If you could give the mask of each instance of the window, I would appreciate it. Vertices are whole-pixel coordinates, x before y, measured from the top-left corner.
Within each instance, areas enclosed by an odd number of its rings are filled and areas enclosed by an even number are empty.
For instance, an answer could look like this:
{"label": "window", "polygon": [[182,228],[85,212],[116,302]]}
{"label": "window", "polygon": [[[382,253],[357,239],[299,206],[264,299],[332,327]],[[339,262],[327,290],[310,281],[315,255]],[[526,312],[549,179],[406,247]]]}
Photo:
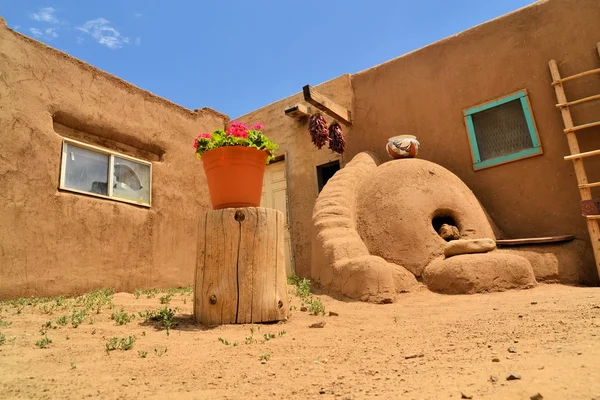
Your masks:
{"label": "window", "polygon": [[482,105],[465,110],[464,113],[473,160],[474,168],[476,170],[518,160],[524,158],[542,154],[542,150],[529,102],[526,89],[516,93]]}
{"label": "window", "polygon": [[112,151],[64,138],[63,145],[60,184],[60,189],[141,205],[149,207],[151,203],[151,174],[152,166],[150,162],[145,161],[126,156]]}
{"label": "window", "polygon": [[320,193],[327,182],[340,168],[340,164],[339,160],[337,161],[329,162],[329,163],[317,166],[318,192]]}

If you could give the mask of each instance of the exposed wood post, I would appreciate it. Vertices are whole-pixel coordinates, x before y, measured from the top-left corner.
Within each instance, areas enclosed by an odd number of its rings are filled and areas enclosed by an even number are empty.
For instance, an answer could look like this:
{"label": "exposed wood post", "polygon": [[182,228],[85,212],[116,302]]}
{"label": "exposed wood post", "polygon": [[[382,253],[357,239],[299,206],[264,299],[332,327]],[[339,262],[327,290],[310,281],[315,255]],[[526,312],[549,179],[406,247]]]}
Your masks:
{"label": "exposed wood post", "polygon": [[288,317],[287,284],[284,249],[284,216],[280,211],[266,208],[232,208],[207,212],[200,220],[197,264],[194,300],[194,317],[197,322],[206,325],[264,322],[283,320]]}
{"label": "exposed wood post", "polygon": [[303,87],[304,100],[331,116],[339,120],[346,125],[352,125],[351,112],[344,107],[340,105],[318,92],[308,84]]}

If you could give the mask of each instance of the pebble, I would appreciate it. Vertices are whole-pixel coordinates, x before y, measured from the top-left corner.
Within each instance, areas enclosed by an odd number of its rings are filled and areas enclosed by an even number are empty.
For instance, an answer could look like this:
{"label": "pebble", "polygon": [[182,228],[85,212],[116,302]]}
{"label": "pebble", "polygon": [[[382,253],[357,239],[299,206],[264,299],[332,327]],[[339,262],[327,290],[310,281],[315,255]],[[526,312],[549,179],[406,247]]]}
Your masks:
{"label": "pebble", "polygon": [[532,301],[531,304],[532,305],[534,305],[539,304],[535,301]]}
{"label": "pebble", "polygon": [[339,316],[339,313],[331,311],[329,311],[329,316]]}
{"label": "pebble", "polygon": [[530,396],[530,400],[543,400],[543,398],[544,398],[542,394],[538,393],[537,394]]}
{"label": "pebble", "polygon": [[469,393],[461,392],[461,398],[464,399],[472,399],[473,397],[473,395]]}
{"label": "pebble", "polygon": [[517,351],[515,347],[512,346],[508,348],[508,352],[511,353],[517,353]]}
{"label": "pebble", "polygon": [[323,321],[315,323],[314,323],[309,326],[309,328],[322,328],[324,327],[326,323]]}
{"label": "pebble", "polygon": [[322,388],[319,392],[319,394],[324,394],[327,392],[323,389]]}
{"label": "pebble", "polygon": [[496,357],[494,357],[493,359],[492,357],[492,362],[500,362],[500,358]]}
{"label": "pebble", "polygon": [[265,364],[268,362],[264,359],[260,360],[261,364]]}
{"label": "pebble", "polygon": [[305,312],[309,309],[305,306],[302,306],[300,309],[300,311]]}
{"label": "pebble", "polygon": [[411,354],[405,355],[405,359],[410,359],[424,357],[424,354],[420,353],[421,354],[418,354],[414,353],[416,354]]}
{"label": "pebble", "polygon": [[497,377],[499,376],[491,375],[489,379],[490,382],[494,383],[498,382],[499,378]]}
{"label": "pebble", "polygon": [[519,380],[521,379],[521,375],[518,373],[509,373],[506,379],[507,380],[509,381],[514,380]]}

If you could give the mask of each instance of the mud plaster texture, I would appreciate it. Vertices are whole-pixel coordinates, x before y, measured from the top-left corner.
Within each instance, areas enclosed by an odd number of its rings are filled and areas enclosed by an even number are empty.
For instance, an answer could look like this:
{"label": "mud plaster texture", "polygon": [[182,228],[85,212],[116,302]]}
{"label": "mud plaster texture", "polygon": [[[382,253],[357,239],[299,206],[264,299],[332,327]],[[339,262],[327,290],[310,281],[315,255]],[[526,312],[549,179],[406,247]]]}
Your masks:
{"label": "mud plaster texture", "polygon": [[[579,209],[579,193],[572,163],[562,160],[569,151],[548,67],[548,60],[556,59],[563,77],[600,66],[595,44],[600,40],[600,3],[596,0],[579,0],[574,8],[572,0],[537,1],[529,6],[366,70],[332,80],[318,90],[352,111],[353,125],[344,129],[348,147],[341,163],[347,163],[358,153],[369,150],[388,161],[385,146],[388,138],[400,134],[415,134],[421,144],[418,157],[440,164],[458,176],[475,194],[497,226],[495,237],[502,239],[573,234],[580,245],[561,248],[576,263],[564,264],[559,279],[566,275],[580,283],[594,284],[598,282],[587,229]],[[473,171],[473,163],[462,111],[523,89],[527,90],[543,151],[541,155],[477,171]],[[308,275],[312,258],[310,244],[316,234],[311,228],[311,217],[316,195],[316,158],[328,153],[312,147],[308,138],[306,121],[299,121],[283,115],[283,108],[302,100],[298,94],[247,114],[248,119],[273,127],[272,136],[283,143],[291,164],[288,189],[293,226],[292,235],[298,274]],[[569,100],[600,93],[600,81],[594,75],[565,85]],[[591,102],[572,109],[575,122],[580,124],[597,120],[597,105]],[[582,152],[600,148],[600,128],[595,128],[578,135]],[[587,158],[585,164],[590,181],[600,181],[600,158]],[[593,197],[600,197],[600,188],[594,188]],[[340,79],[348,83],[338,85]]]}
{"label": "mud plaster texture", "polygon": [[[186,286],[193,283],[196,253],[197,215],[210,208],[204,173],[192,150],[193,137],[199,132],[222,128],[227,117],[208,108],[194,111],[178,106],[47,46],[12,31],[0,19],[0,126],[3,134],[0,149],[0,298],[81,293],[98,287],[114,287],[118,290],[130,290],[140,287]],[[153,162],[152,207],[147,208],[58,190],[63,137],[70,137]]]}
{"label": "mud plaster texture", "polygon": [[455,175],[443,167],[428,161],[419,159],[402,159],[386,162],[376,168],[358,189],[357,200],[357,230],[372,254],[377,255],[389,261],[405,267],[419,278],[424,267],[436,257],[443,255],[447,242],[435,231],[433,223],[434,219],[440,217],[451,218],[463,239],[496,238],[482,208],[469,188]]}
{"label": "mud plaster texture", "polygon": [[527,289],[535,286],[536,282],[531,265],[527,259],[520,256],[495,251],[490,253],[480,254],[466,254],[444,259],[440,258],[436,259],[424,269],[423,280],[429,289],[435,292],[446,294],[466,294],[503,291],[510,289]]}
{"label": "mud plaster texture", "polygon": [[367,153],[360,153],[345,168],[337,172],[320,194],[314,208],[313,221],[317,234],[314,244],[311,277],[332,292],[341,294],[351,298],[374,302],[393,302],[398,292],[410,291],[418,286],[417,281],[411,273],[400,265],[388,262],[383,258],[371,253],[356,228],[357,208],[357,189],[367,180],[371,179],[378,163],[377,157]]}
{"label": "mud plaster texture", "polygon": [[[374,302],[393,302],[397,293],[412,291],[419,285],[413,277],[423,281],[430,290],[448,294],[463,294],[532,288],[537,281],[577,283],[581,277],[572,274],[582,270],[581,261],[575,258],[580,241],[503,249],[496,249],[493,229],[485,211],[467,186],[457,177],[445,168],[425,160],[411,159],[389,161],[379,165],[380,160],[374,153],[364,152],[359,154],[331,179],[319,196],[313,214],[313,221],[317,234],[313,242],[311,277],[327,290],[356,299]],[[437,232],[433,224],[437,217],[451,218],[452,225],[457,227],[462,239],[446,242]]]}

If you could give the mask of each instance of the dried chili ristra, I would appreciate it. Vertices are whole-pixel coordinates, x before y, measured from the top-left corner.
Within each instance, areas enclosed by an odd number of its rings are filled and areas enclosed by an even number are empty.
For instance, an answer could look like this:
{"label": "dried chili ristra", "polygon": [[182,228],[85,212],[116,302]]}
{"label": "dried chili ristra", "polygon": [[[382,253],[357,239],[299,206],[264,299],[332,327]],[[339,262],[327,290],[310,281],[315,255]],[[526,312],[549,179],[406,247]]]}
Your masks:
{"label": "dried chili ristra", "polygon": [[328,139],[328,135],[327,122],[321,113],[317,112],[310,117],[309,122],[309,130],[313,144],[319,149],[320,149],[327,143]]}
{"label": "dried chili ristra", "polygon": [[346,145],[341,126],[336,120],[329,127],[329,132],[328,136],[329,140],[329,149],[339,154],[343,154],[346,148]]}

